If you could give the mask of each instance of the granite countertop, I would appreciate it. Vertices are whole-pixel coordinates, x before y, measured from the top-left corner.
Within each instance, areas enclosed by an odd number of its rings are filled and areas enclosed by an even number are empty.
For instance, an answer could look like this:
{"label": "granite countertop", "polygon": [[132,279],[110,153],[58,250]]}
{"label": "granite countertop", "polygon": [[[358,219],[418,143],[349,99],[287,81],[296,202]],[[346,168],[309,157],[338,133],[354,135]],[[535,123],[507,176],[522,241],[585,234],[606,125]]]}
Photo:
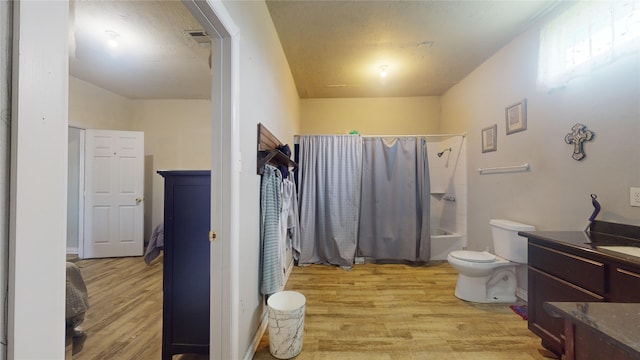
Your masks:
{"label": "granite countertop", "polygon": [[570,247],[575,248],[594,253],[603,254],[636,264],[640,264],[640,257],[633,253],[625,253],[613,251],[611,247],[635,247],[640,248],[640,239],[630,238],[629,237],[590,231],[520,231],[519,235],[527,237],[533,237],[556,243],[560,243]]}
{"label": "granite countertop", "polygon": [[581,324],[589,327],[598,332],[607,338],[614,344],[620,348],[631,354],[640,355],[640,303],[610,303],[588,302],[546,302],[543,306],[545,310],[554,316],[567,318],[576,324]]}

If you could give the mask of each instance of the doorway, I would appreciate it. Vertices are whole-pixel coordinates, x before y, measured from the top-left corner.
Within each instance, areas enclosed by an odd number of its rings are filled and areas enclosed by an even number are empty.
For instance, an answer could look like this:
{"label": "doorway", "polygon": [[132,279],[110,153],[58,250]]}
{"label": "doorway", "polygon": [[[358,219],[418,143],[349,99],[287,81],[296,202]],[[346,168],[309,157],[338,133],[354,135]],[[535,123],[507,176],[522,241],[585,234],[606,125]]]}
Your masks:
{"label": "doorway", "polygon": [[[66,222],[59,224],[59,217],[50,215],[66,212],[66,167],[56,170],[55,166],[66,163],[66,159],[51,162],[51,153],[64,153],[67,143],[68,119],[68,94],[59,89],[66,89],[69,70],[66,66],[68,29],[68,2],[21,2],[16,13],[16,31],[21,57],[17,57],[15,84],[21,101],[14,110],[16,126],[12,139],[19,155],[12,163],[12,193],[13,197],[10,244],[12,250],[10,268],[9,313],[9,357],[21,358],[61,357],[62,351],[64,301],[63,268],[66,239]],[[212,142],[227,150],[212,149],[212,168],[218,170],[212,178],[212,229],[217,230],[219,240],[211,246],[212,272],[211,289],[216,289],[211,304],[211,348],[219,350],[209,355],[211,359],[237,358],[238,316],[237,302],[238,282],[237,276],[238,260],[238,168],[234,165],[239,154],[236,110],[238,102],[238,51],[237,29],[221,2],[203,1],[185,1],[188,7],[209,33],[216,36],[212,52],[214,81],[212,94],[213,126]],[[29,175],[49,170],[47,183],[33,192],[36,180]],[[37,277],[34,269],[59,269],[44,277]],[[29,339],[43,339],[36,348]],[[38,142],[38,151],[29,150],[34,141]],[[23,211],[34,207],[37,211]],[[47,57],[37,55],[47,53]]]}
{"label": "doorway", "polygon": [[84,162],[84,130],[80,128],[69,126],[68,131],[68,169],[67,176],[68,180],[67,189],[67,248],[66,252],[68,257],[73,255],[77,256],[79,252],[80,241],[80,237],[83,232],[83,223],[81,215],[84,211],[84,203],[81,199],[81,196],[84,192],[84,170],[83,166]]}
{"label": "doorway", "polygon": [[211,263],[216,265],[211,268],[210,300],[211,304],[210,323],[219,325],[210,327],[210,359],[240,359],[238,344],[239,330],[239,269],[240,263],[239,234],[239,156],[240,152],[238,111],[239,105],[239,49],[238,30],[221,1],[183,0],[186,6],[212,37],[212,88],[211,99],[213,112],[212,127],[212,161],[211,186],[212,192],[211,229],[218,233],[217,240],[211,244]]}
{"label": "doorway", "polygon": [[68,138],[67,234],[67,255],[76,254],[80,259],[91,258],[141,256],[143,252],[143,224],[144,206],[143,201],[144,163],[144,133],[135,131],[98,130],[69,127]]}

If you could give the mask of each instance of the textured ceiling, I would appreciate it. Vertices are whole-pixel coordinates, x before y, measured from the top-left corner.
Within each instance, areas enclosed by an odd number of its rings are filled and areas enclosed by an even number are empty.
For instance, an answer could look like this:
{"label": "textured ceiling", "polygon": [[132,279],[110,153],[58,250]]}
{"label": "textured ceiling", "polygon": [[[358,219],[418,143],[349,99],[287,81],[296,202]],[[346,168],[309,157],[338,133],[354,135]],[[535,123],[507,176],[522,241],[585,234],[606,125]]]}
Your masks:
{"label": "textured ceiling", "polygon": [[[210,99],[210,72],[208,63],[210,46],[199,44],[184,31],[191,30],[201,30],[201,26],[180,1],[88,1],[76,0],[70,4],[70,74],[76,77],[126,97],[134,99],[165,99],[169,98],[192,99]],[[106,44],[112,33],[120,44],[117,48],[111,48]]]}
{"label": "textured ceiling", "polygon": [[[267,0],[267,4],[279,36],[301,98],[322,98],[441,95],[525,29],[556,5],[557,1],[325,1],[293,1]],[[378,75],[382,65],[388,65],[388,75],[384,80]]]}
{"label": "textured ceiling", "polygon": [[[302,1],[281,1],[268,0],[267,5],[278,33],[301,98],[320,98],[441,95],[559,2],[555,0],[517,1]],[[180,1],[126,1],[72,0],[70,7],[70,74],[81,79],[126,97],[134,99],[205,99],[210,97],[209,47],[197,43],[184,31],[202,28]],[[114,32],[120,44],[115,50],[108,47],[106,42]],[[389,76],[383,80],[378,76],[380,65],[389,65]]]}

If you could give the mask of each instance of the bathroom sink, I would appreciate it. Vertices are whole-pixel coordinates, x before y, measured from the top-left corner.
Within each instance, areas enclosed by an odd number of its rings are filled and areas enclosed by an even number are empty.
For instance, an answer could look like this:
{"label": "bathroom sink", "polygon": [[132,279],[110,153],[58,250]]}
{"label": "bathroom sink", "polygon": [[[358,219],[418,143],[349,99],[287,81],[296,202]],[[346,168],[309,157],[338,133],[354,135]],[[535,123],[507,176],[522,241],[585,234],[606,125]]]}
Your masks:
{"label": "bathroom sink", "polygon": [[612,253],[615,255],[620,255],[620,254],[634,257],[640,259],[640,247],[628,246],[597,246],[597,249],[605,252]]}

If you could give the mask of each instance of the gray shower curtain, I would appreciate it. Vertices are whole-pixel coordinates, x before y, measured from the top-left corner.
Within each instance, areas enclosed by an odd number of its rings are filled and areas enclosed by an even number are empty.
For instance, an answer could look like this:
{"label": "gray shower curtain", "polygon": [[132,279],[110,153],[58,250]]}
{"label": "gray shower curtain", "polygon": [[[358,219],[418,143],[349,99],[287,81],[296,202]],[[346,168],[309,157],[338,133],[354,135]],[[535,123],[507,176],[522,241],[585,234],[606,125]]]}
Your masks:
{"label": "gray shower curtain", "polygon": [[360,189],[362,150],[362,138],[356,135],[332,136],[301,136],[298,181],[299,186],[300,236],[300,250],[299,265],[318,263],[336,265],[346,268],[351,268],[355,255],[360,206]]}
{"label": "gray shower curtain", "polygon": [[430,194],[427,151],[425,138],[416,137],[382,138],[363,138],[363,156],[359,235],[357,252],[358,256],[380,260],[399,260],[415,262],[428,262],[430,257]]}

